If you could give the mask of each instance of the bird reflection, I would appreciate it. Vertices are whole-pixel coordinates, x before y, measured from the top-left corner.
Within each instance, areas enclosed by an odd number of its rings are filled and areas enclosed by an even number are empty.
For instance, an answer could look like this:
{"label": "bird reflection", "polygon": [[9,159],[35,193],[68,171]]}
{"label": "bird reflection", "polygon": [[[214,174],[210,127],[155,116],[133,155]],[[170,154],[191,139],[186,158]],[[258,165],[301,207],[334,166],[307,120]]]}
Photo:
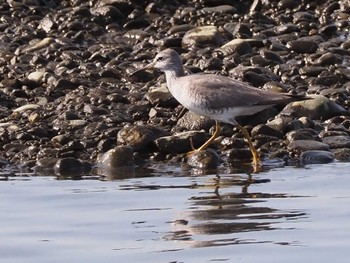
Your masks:
{"label": "bird reflection", "polygon": [[[307,213],[297,210],[288,211],[276,209],[268,206],[267,198],[291,198],[293,197],[285,194],[275,194],[256,192],[250,192],[248,187],[253,184],[266,183],[270,180],[260,179],[255,179],[250,175],[243,180],[237,176],[230,176],[222,177],[218,175],[215,181],[216,187],[214,192],[203,193],[199,196],[191,196],[188,210],[181,214],[184,218],[179,219],[172,221],[173,230],[163,238],[167,240],[180,241],[188,242],[193,247],[221,246],[225,245],[255,243],[281,243],[281,241],[263,240],[259,240],[258,233],[255,238],[244,239],[242,233],[264,231],[269,231],[279,229],[284,229],[282,225],[277,225],[287,220],[305,218]],[[231,192],[239,186],[240,192]],[[231,183],[231,188],[227,187]],[[283,244],[289,244],[283,241]],[[230,189],[230,192],[226,190]]]}

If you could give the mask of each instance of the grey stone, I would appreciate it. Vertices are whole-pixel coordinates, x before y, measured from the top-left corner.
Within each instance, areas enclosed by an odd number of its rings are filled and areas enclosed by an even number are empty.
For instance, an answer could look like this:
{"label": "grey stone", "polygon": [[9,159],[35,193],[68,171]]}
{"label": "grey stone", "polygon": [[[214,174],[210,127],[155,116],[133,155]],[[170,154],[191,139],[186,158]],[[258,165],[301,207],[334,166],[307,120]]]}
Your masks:
{"label": "grey stone", "polygon": [[165,153],[185,153],[190,151],[193,150],[191,146],[191,140],[194,147],[199,147],[203,144],[204,144],[207,138],[207,134],[203,132],[194,131],[190,131],[188,132],[184,132],[176,134],[169,136],[161,137],[155,140],[155,143],[158,148],[159,151]]}
{"label": "grey stone", "polygon": [[327,144],[331,149],[338,148],[350,148],[350,137],[348,136],[338,135],[340,136],[331,136],[325,137],[323,138],[323,142]]}
{"label": "grey stone", "polygon": [[328,144],[322,142],[311,140],[295,140],[291,142],[290,142],[288,146],[288,149],[292,151],[301,152],[312,150],[316,150],[329,151],[330,148]]}
{"label": "grey stone", "polygon": [[201,46],[210,44],[211,45],[218,46],[222,44],[223,40],[216,26],[201,26],[187,31],[182,40],[182,46],[185,47]]}
{"label": "grey stone", "polygon": [[335,158],[333,153],[332,153],[328,151],[312,150],[311,150],[303,152],[300,156],[300,163],[304,165],[309,164],[324,164],[328,163],[333,162]]}

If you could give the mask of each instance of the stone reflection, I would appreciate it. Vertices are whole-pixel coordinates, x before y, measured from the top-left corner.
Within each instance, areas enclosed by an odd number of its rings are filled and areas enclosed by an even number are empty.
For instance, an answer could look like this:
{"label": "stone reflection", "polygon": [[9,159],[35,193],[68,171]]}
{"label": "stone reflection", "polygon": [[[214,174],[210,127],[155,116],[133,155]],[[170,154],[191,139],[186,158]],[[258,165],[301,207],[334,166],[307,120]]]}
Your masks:
{"label": "stone reflection", "polygon": [[[254,180],[250,175],[245,181],[235,177],[226,177],[224,180],[218,176],[216,189],[214,193],[209,191],[198,196],[192,196],[190,199],[190,205],[187,211],[183,213],[184,218],[179,218],[172,222],[173,231],[165,236],[164,239],[178,241],[186,241],[193,247],[218,246],[237,244],[258,243],[274,243],[278,244],[282,243],[269,240],[260,240],[258,235],[254,238],[245,239],[243,233],[284,229],[282,225],[278,226],[286,220],[296,220],[307,216],[305,212],[296,210],[280,210],[267,206],[267,199],[272,198],[295,198],[285,194],[275,194],[256,192],[250,192],[248,187],[252,184],[265,183],[270,180]],[[227,187],[231,181],[231,185],[230,189],[235,190],[239,186],[240,192],[228,191]],[[284,242],[283,245],[290,245]],[[249,235],[250,237],[256,235]]]}

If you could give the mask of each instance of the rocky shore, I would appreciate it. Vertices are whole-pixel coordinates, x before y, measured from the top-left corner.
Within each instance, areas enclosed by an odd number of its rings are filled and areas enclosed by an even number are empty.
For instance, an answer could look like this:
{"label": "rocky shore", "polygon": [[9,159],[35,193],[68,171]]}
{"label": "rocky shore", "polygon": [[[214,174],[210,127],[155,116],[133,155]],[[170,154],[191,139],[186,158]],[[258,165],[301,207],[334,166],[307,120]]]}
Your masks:
{"label": "rocky shore", "polygon": [[270,108],[250,118],[242,118],[238,121],[247,127],[263,159],[277,161],[283,165],[299,165],[350,160],[350,25],[350,1],[318,1],[296,0],[270,1],[259,0],[249,1],[205,0],[189,1],[138,1],[115,0],[85,1],[32,0],[14,1],[8,0],[0,2],[0,167],[4,170],[19,168],[38,171],[55,169],[56,173],[88,173],[96,166],[111,170],[138,166],[148,163],[186,162],[189,166],[197,168],[214,168],[221,164],[232,166],[249,161],[251,157],[247,145],[239,131],[230,125],[224,125],[222,133],[211,149],[187,159],[184,154],[191,149],[191,140],[196,148],[207,139],[213,131],[213,121],[188,112],[167,92],[164,76],[159,72],[140,71],[135,75],[130,74],[144,66],[162,49],[172,48],[181,54],[187,73],[209,72],[239,79],[259,88],[296,94],[308,94],[315,99]]}

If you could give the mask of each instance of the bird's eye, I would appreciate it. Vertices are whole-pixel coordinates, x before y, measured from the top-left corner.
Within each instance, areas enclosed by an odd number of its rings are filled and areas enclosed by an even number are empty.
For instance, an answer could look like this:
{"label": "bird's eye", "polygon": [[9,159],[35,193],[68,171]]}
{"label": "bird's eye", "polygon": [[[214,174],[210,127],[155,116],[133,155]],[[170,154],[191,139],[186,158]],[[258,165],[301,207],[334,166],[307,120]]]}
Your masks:
{"label": "bird's eye", "polygon": [[158,62],[162,61],[164,58],[165,57],[159,56],[157,59]]}

